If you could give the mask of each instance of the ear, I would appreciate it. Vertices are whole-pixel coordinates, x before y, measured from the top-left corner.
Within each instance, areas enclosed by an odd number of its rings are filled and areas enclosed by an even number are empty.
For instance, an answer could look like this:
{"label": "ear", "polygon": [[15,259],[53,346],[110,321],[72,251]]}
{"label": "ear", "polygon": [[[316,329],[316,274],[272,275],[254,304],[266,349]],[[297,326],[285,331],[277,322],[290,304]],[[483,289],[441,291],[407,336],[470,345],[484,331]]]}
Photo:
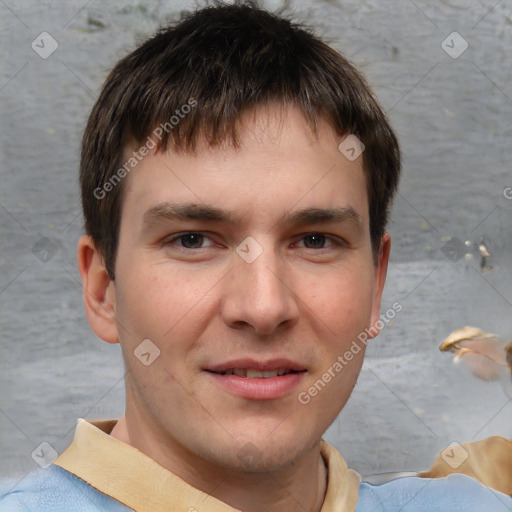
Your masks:
{"label": "ear", "polygon": [[79,269],[82,281],[85,310],[91,327],[97,336],[108,343],[119,343],[119,337],[115,314],[115,292],[114,283],[110,279],[106,270],[102,256],[89,235],[84,235],[79,239],[77,252]]}
{"label": "ear", "polygon": [[386,277],[390,252],[391,246],[391,236],[387,232],[382,236],[379,248],[377,264],[374,267],[374,289],[372,305],[371,320],[371,328],[368,338],[374,338],[380,330],[379,326],[383,321],[379,322],[380,318],[381,301]]}

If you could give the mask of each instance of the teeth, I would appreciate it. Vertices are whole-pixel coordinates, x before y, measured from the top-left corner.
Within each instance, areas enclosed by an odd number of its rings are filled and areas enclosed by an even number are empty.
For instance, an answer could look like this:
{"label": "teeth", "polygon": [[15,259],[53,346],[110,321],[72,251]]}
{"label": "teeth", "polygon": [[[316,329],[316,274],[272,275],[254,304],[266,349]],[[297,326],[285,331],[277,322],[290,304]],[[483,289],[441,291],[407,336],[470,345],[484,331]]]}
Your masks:
{"label": "teeth", "polygon": [[250,379],[253,378],[262,378],[263,376],[263,372],[261,371],[248,369],[246,372],[246,377]]}
{"label": "teeth", "polygon": [[261,371],[254,369],[244,369],[237,368],[233,369],[229,369],[222,373],[225,375],[235,375],[240,377],[251,378],[271,378],[291,373],[291,370],[283,368],[275,370],[269,371]]}

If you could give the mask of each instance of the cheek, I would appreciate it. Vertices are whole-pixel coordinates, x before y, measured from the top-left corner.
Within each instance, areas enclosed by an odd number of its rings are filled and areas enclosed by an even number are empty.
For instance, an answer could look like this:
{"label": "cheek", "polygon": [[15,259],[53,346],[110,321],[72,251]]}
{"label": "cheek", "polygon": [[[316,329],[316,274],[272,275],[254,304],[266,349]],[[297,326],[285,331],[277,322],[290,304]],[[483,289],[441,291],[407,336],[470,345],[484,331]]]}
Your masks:
{"label": "cheek", "polygon": [[301,294],[304,304],[322,321],[336,343],[350,335],[356,335],[368,325],[371,317],[372,295],[373,291],[371,277],[368,272],[364,272],[352,269],[334,272],[322,279],[312,279],[305,283]]}
{"label": "cheek", "polygon": [[121,342],[128,348],[134,349],[144,339],[151,339],[161,349],[163,359],[174,358],[181,351],[186,351],[209,322],[213,308],[212,297],[208,292],[214,284],[212,274],[208,276],[198,276],[197,271],[193,276],[168,265],[156,265],[138,266],[131,274],[134,278],[126,279],[126,274],[118,273],[118,286],[116,290],[117,318],[124,331],[121,336]]}
{"label": "cheek", "polygon": [[164,323],[168,321],[168,314],[165,310],[165,302],[167,298],[161,293],[165,288],[161,280],[145,271],[144,267],[139,267],[138,272],[132,272],[128,279],[126,273],[118,272],[116,280],[117,292],[116,302],[117,306],[116,314],[118,320],[126,329],[130,338],[143,338],[162,337]]}

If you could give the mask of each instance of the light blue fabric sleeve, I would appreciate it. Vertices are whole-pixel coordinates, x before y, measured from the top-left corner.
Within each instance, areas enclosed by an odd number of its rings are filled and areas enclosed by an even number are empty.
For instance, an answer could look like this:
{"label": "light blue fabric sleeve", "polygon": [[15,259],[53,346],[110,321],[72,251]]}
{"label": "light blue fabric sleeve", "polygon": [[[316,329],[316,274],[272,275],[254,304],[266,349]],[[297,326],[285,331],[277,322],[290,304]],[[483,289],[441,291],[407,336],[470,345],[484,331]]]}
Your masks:
{"label": "light blue fabric sleeve", "polygon": [[28,474],[17,482],[10,480],[0,481],[0,512],[120,512],[133,512],[131,509],[110,497],[105,495],[74,475],[55,465],[51,465],[45,469],[38,469]]}
{"label": "light blue fabric sleeve", "polygon": [[413,477],[398,478],[384,484],[376,485],[362,482],[356,512],[512,512],[512,498],[482,485],[477,480],[461,474],[454,474],[444,478],[428,479]]}

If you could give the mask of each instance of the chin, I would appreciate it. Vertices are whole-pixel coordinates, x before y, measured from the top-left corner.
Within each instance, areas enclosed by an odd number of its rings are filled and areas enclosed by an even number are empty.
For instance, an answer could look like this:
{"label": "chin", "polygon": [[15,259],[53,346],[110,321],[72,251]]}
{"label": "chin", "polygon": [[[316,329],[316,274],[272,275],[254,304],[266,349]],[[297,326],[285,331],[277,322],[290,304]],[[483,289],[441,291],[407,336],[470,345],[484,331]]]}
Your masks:
{"label": "chin", "polygon": [[243,440],[240,439],[235,442],[231,441],[230,446],[225,448],[225,451],[212,454],[208,458],[213,462],[235,471],[249,473],[263,473],[277,471],[285,468],[291,465],[307,451],[313,443],[305,444],[305,440],[304,435],[297,435],[292,439],[283,439],[283,435],[272,440],[268,437],[255,437],[251,440],[250,436],[245,435]]}

